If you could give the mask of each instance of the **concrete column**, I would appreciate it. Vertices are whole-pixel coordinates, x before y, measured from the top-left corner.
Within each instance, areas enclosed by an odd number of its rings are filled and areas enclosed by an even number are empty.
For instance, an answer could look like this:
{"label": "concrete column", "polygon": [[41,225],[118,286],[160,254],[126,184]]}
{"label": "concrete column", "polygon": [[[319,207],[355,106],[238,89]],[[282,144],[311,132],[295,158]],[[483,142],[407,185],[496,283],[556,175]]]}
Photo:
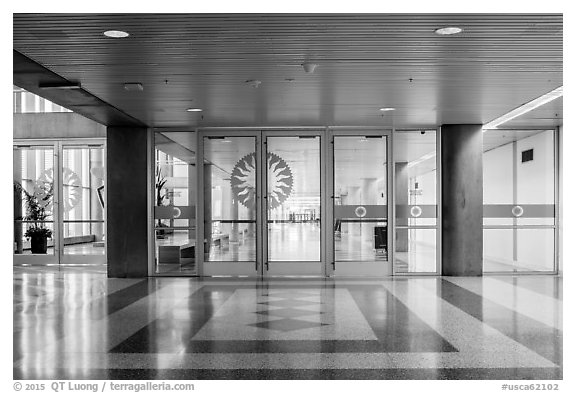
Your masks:
{"label": "concrete column", "polygon": [[107,127],[107,169],[106,173],[107,243],[108,276],[120,278],[137,277],[146,277],[148,273],[148,195],[150,191],[148,181],[148,129],[133,127]]}
{"label": "concrete column", "polygon": [[[409,180],[407,162],[396,162],[394,166],[395,170],[395,200],[396,206],[409,205]],[[395,247],[397,252],[408,252],[408,230],[404,229],[396,229],[396,238]],[[396,218],[396,226],[408,226],[408,220],[407,216],[402,218]]]}
{"label": "concrete column", "polygon": [[483,258],[483,169],[482,164],[483,146],[482,125],[461,125],[443,125],[441,138],[442,166],[442,274],[449,276],[482,276]]}

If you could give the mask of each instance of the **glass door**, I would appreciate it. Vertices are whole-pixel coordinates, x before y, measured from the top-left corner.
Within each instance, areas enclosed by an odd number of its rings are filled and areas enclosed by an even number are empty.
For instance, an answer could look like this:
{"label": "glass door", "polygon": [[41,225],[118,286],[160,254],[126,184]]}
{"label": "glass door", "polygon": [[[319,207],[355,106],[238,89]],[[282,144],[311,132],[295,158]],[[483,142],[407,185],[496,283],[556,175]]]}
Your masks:
{"label": "glass door", "polygon": [[333,131],[332,136],[333,155],[332,166],[332,215],[331,248],[332,274],[339,276],[385,276],[392,274],[392,246],[391,199],[390,146],[390,133],[383,131],[363,131],[357,132]]}
{"label": "glass door", "polygon": [[200,180],[201,198],[203,202],[203,228],[204,248],[202,270],[202,275],[247,275],[252,276],[261,274],[261,254],[258,250],[261,246],[260,228],[257,224],[261,209],[260,148],[260,133],[235,131],[233,136],[205,131],[202,136],[203,170],[199,174]]}
{"label": "glass door", "polygon": [[86,143],[70,142],[61,142],[59,146],[59,166],[58,170],[60,175],[59,190],[59,220],[61,224],[59,230],[59,235],[62,264],[105,264],[105,172],[105,154],[103,142]]}
{"label": "glass door", "polygon": [[36,144],[27,142],[27,145],[14,145],[13,150],[14,224],[13,254],[13,265],[37,265],[58,264],[60,253],[58,239],[59,221],[54,218],[59,216],[57,206],[54,202],[58,197],[58,189],[54,169],[56,165],[55,158],[56,145],[52,142],[45,142]]}
{"label": "glass door", "polygon": [[287,133],[269,132],[264,135],[264,152],[267,164],[265,168],[265,193],[263,208],[265,212],[264,263],[264,274],[273,275],[310,275],[315,276],[324,275],[322,244],[322,225],[321,198],[323,194],[321,171],[321,134],[308,133],[294,136],[295,131]]}
{"label": "glass door", "polygon": [[105,264],[105,157],[103,141],[99,140],[81,141],[25,141],[26,144],[16,143],[13,150],[14,214],[14,264],[35,264],[39,265],[62,264]]}

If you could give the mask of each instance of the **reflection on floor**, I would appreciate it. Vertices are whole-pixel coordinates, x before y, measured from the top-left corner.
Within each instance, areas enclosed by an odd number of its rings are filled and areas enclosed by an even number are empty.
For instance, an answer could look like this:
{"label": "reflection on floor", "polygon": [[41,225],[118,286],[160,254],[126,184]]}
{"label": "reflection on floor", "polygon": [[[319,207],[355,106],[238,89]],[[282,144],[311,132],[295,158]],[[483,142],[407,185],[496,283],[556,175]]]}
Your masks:
{"label": "reflection on floor", "polygon": [[505,379],[562,379],[562,278],[552,276],[461,278],[392,278],[379,280],[349,279],[284,279],[250,280],[175,278],[109,279],[102,273],[77,268],[75,275],[68,269],[14,268],[14,347],[13,362],[15,379]]}

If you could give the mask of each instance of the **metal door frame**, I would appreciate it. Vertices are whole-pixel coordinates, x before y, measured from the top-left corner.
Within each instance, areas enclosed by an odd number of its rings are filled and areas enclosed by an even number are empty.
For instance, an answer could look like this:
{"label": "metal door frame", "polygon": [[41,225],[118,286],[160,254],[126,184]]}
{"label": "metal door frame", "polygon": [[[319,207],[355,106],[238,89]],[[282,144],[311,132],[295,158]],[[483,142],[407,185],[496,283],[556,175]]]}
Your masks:
{"label": "metal door frame", "polygon": [[[334,151],[334,137],[341,136],[381,136],[386,137],[386,164],[387,170],[386,177],[387,185],[386,189],[387,213],[387,238],[388,246],[386,262],[368,262],[362,263],[366,268],[369,273],[371,266],[380,267],[380,264],[385,263],[386,265],[383,272],[373,271],[374,275],[370,274],[373,277],[393,276],[393,271],[394,251],[395,247],[394,232],[395,225],[394,196],[393,143],[393,138],[394,132],[393,128],[381,127],[368,127],[364,128],[350,127],[328,127],[327,132],[329,143],[329,150],[330,154],[327,155],[327,191],[330,196],[328,205],[326,222],[333,223],[334,219],[334,201],[335,193],[334,174],[334,164],[335,160]],[[327,259],[330,263],[327,269],[327,276],[338,276],[338,267],[336,262],[334,249],[335,245],[334,234],[334,230],[326,231],[326,243]],[[365,277],[368,275],[364,271],[359,274],[350,273],[345,271],[343,276],[361,276]],[[343,267],[361,266],[356,262],[352,261],[350,262],[338,262],[338,264],[351,264],[350,266],[344,265],[340,265]]]}
{"label": "metal door frame", "polygon": [[320,202],[320,259],[318,263],[311,261],[298,261],[274,262],[277,272],[270,272],[270,264],[268,260],[268,232],[267,184],[268,166],[264,165],[260,171],[262,188],[264,199],[262,200],[261,207],[263,213],[260,217],[259,225],[261,229],[262,247],[261,251],[262,257],[262,276],[327,276],[326,240],[325,235],[328,227],[326,224],[326,208],[328,201],[326,190],[326,161],[325,157],[326,143],[326,135],[323,129],[307,128],[309,129],[287,129],[263,130],[262,135],[261,162],[267,162],[267,137],[303,137],[310,136],[319,138]]}
{"label": "metal door frame", "polygon": [[205,239],[204,232],[204,223],[205,219],[204,208],[204,193],[199,191],[204,189],[204,138],[209,137],[254,137],[257,161],[256,166],[256,261],[228,262],[205,262],[204,247],[196,247],[195,252],[195,256],[197,263],[197,275],[202,276],[262,276],[263,272],[262,254],[261,250],[263,241],[261,229],[259,224],[262,216],[261,199],[262,192],[261,163],[262,133],[258,130],[208,130],[201,129],[196,131],[197,139],[197,157],[196,161],[197,179],[197,185],[196,244],[203,244]]}
{"label": "metal door frame", "polygon": [[[64,254],[64,229],[63,210],[60,208],[63,195],[62,191],[63,185],[61,173],[63,166],[63,151],[65,146],[91,147],[94,145],[102,146],[104,166],[106,167],[106,142],[104,138],[70,138],[66,139],[52,138],[45,139],[15,139],[13,142],[13,148],[23,147],[42,146],[51,147],[53,151],[54,194],[53,199],[53,245],[54,253],[37,255],[31,254],[13,254],[13,266],[37,265],[41,266],[46,265],[99,265],[106,264],[107,245],[105,241],[104,256],[98,255],[94,256],[90,255],[74,255],[72,256]],[[103,217],[103,222],[106,223],[106,208],[104,208]],[[103,180],[106,187],[106,176]]]}

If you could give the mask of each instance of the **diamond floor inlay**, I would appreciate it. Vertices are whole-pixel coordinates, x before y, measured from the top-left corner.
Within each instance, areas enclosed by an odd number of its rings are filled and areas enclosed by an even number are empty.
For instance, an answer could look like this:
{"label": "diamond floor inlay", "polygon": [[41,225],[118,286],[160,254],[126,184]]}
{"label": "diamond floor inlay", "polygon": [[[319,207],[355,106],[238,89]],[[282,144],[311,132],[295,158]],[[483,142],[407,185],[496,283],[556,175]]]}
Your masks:
{"label": "diamond floor inlay", "polygon": [[329,325],[329,324],[320,323],[301,320],[296,319],[284,318],[285,319],[265,321],[247,325],[256,327],[285,332],[289,332],[303,329],[316,328]]}
{"label": "diamond floor inlay", "polygon": [[[315,304],[319,304],[321,302],[316,302],[307,300],[303,300],[295,299],[296,300],[289,299],[286,299],[282,300],[277,300],[258,302],[258,304],[266,304],[270,306],[285,307],[294,307],[311,305]],[[310,296],[309,294],[308,297]]]}
{"label": "diamond floor inlay", "polygon": [[315,315],[322,314],[322,312],[309,310],[300,309],[292,308],[283,308],[281,309],[276,309],[261,311],[257,311],[256,314],[267,315],[284,318],[293,318],[305,316]]}

